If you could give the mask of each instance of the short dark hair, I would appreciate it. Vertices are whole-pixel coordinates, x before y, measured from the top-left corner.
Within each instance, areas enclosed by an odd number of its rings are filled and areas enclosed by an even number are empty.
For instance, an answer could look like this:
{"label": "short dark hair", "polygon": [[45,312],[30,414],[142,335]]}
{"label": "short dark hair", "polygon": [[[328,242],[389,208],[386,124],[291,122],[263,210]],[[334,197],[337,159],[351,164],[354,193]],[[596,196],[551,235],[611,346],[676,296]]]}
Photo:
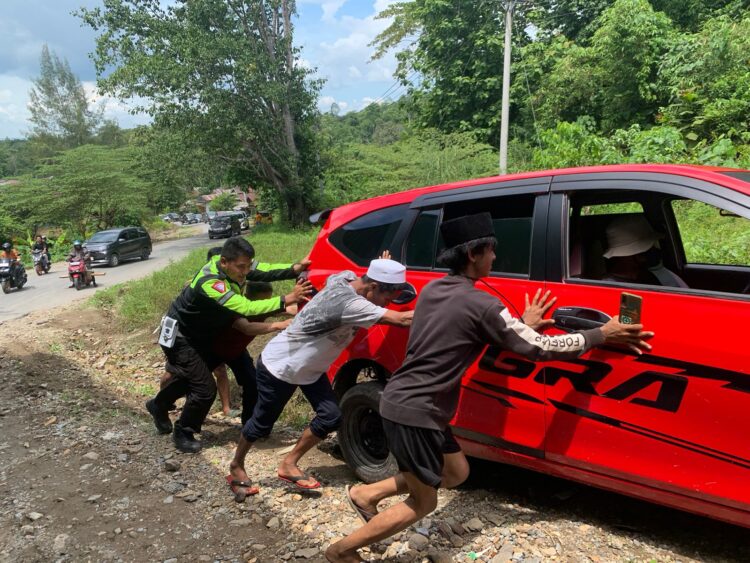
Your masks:
{"label": "short dark hair", "polygon": [[361,276],[361,281],[364,283],[376,283],[380,291],[386,293],[404,290],[405,284],[399,283],[385,283],[369,278],[366,274]]}
{"label": "short dark hair", "polygon": [[207,255],[206,259],[209,260],[215,256],[220,255],[222,251],[222,247],[220,246],[216,246],[211,248],[207,251]]}
{"label": "short dark hair", "polygon": [[488,248],[494,248],[496,245],[496,237],[483,237],[443,250],[437,258],[437,264],[445,266],[449,268],[452,274],[459,274],[463,272],[469,263],[469,255],[483,252]]}
{"label": "short dark hair", "polygon": [[221,250],[221,257],[230,261],[235,260],[243,256],[251,258],[254,258],[255,254],[254,248],[248,241],[241,237],[237,236],[238,237],[231,237],[226,241]]}
{"label": "short dark hair", "polygon": [[245,296],[249,299],[256,299],[260,296],[265,294],[269,294],[273,295],[273,287],[271,283],[265,282],[258,282],[250,281],[246,283],[245,292]]}

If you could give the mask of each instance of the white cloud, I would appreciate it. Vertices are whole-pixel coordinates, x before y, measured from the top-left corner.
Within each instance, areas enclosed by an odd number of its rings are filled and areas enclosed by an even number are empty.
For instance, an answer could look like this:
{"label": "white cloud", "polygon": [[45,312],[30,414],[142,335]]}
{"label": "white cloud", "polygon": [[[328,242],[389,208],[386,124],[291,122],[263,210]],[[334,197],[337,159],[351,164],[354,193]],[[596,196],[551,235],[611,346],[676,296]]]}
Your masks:
{"label": "white cloud", "polygon": [[322,21],[327,22],[331,22],[335,20],[335,17],[339,10],[348,0],[300,0],[300,4],[319,5],[323,12]]}
{"label": "white cloud", "polygon": [[339,108],[340,113],[348,113],[350,105],[345,101],[341,100],[337,100],[331,96],[321,96],[318,101],[318,110],[324,113],[330,111],[333,104],[337,104]]}

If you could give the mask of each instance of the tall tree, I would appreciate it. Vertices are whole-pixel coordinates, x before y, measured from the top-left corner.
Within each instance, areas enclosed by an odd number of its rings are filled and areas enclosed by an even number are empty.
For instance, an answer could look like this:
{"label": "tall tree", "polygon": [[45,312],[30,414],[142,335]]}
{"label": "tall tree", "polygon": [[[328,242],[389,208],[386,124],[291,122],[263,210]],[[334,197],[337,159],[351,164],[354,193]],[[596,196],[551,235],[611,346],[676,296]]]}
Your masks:
{"label": "tall tree", "polygon": [[285,207],[288,219],[294,223],[302,222],[314,203],[319,172],[315,141],[316,105],[319,83],[309,80],[310,71],[299,62],[299,51],[293,45],[292,17],[295,12],[295,0],[178,0],[168,5],[151,0],[107,0],[102,8],[79,11],[83,21],[100,33],[94,58],[99,76],[99,85],[105,91],[124,98],[140,97],[145,100],[142,108],[154,116],[156,126],[183,129],[209,153],[236,168],[236,176],[244,177],[271,188]]}
{"label": "tall tree", "polygon": [[[396,54],[399,62],[397,74],[403,84],[408,86],[422,126],[437,128],[444,131],[471,131],[477,133],[483,141],[497,142],[498,137],[502,82],[503,40],[503,15],[499,3],[490,1],[460,0],[449,2],[442,0],[415,0],[395,3],[377,17],[392,17],[392,24],[373,41],[376,48],[375,59],[394,47],[402,49]],[[519,13],[518,29],[524,29],[524,13]],[[402,47],[405,40],[410,44],[406,48]]]}
{"label": "tall tree", "polygon": [[82,84],[72,71],[67,60],[61,59],[44,44],[42,50],[40,65],[40,76],[33,81],[33,86],[29,93],[32,128],[31,137],[55,148],[72,148],[87,143],[93,136],[101,120],[102,108],[95,110],[90,107]]}

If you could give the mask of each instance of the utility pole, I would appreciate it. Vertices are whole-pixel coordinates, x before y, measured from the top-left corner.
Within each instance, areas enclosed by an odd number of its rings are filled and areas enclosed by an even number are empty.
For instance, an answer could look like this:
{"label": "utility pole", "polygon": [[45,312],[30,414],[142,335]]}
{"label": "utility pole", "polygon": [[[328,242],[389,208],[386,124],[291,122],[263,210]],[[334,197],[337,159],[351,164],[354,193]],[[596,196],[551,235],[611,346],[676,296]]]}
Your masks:
{"label": "utility pole", "polygon": [[506,5],[505,30],[503,75],[502,96],[501,119],[499,166],[500,175],[507,174],[508,129],[509,113],[509,99],[510,77],[511,53],[512,16],[515,0],[507,0]]}

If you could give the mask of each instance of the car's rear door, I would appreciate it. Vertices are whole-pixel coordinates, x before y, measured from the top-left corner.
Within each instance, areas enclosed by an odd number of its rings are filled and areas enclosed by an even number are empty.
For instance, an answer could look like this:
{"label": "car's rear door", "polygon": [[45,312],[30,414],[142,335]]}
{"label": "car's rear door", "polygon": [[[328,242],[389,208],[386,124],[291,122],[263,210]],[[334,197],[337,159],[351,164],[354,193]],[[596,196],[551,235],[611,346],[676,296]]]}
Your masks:
{"label": "car's rear door", "polygon": [[[411,221],[405,220],[408,231],[403,248],[402,261],[407,265],[407,279],[419,290],[430,281],[449,273],[436,262],[436,257],[444,247],[438,227],[441,222],[457,217],[486,211],[491,213],[498,243],[491,276],[476,287],[496,297],[517,317],[523,312],[525,295],[544,288],[544,271],[547,203],[550,177],[502,182],[425,196],[413,203]],[[495,460],[500,456],[522,456],[538,458],[543,455],[544,433],[544,387],[525,377],[519,377],[516,368],[519,356],[489,347],[467,371],[463,379],[458,411],[453,422],[455,433],[461,440],[468,454]],[[394,348],[406,343],[394,338]],[[403,358],[405,349],[395,352]]]}
{"label": "car's rear door", "polygon": [[[750,197],[704,180],[664,174],[605,174],[558,176],[552,184],[549,230],[562,236],[549,238],[548,280],[559,307],[579,307],[590,310],[581,316],[571,309],[565,323],[569,328],[588,325],[597,311],[616,316],[623,290],[643,297],[642,320],[647,330],[655,331],[652,352],[640,356],[613,348],[597,348],[577,361],[548,363],[537,378],[545,384],[547,408],[545,457],[576,477],[587,474],[597,483],[627,491],[628,486],[639,485],[640,494],[692,510],[690,498],[716,503],[715,516],[729,519],[734,509],[750,509],[750,368],[746,329],[750,314],[750,259]],[[607,264],[601,256],[608,244],[604,232],[607,218],[630,213],[643,213],[655,229],[665,235],[660,244],[664,264],[684,278],[690,288],[605,281]],[[738,222],[729,229],[727,219]],[[695,250],[702,243],[704,252]]]}

